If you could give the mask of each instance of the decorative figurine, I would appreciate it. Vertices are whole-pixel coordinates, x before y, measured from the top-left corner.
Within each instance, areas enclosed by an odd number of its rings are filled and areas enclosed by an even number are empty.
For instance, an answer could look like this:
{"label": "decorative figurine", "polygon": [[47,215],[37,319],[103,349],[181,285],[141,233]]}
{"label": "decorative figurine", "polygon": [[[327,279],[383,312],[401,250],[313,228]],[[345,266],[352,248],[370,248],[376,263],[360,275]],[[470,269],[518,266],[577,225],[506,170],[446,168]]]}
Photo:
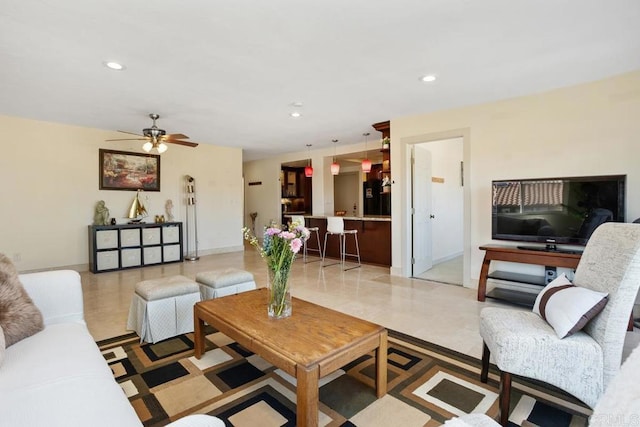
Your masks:
{"label": "decorative figurine", "polygon": [[254,234],[255,236],[255,227],[256,219],[258,215],[258,212],[253,212],[249,214],[251,215],[250,216],[252,225],[251,227]]}
{"label": "decorative figurine", "polygon": [[173,209],[173,203],[171,199],[169,199],[166,201],[165,208],[167,215],[167,219],[169,222],[173,222],[174,220],[174,216],[172,211]]}
{"label": "decorative figurine", "polygon": [[94,225],[109,225],[109,210],[106,206],[104,201],[100,200],[96,205],[94,215]]}

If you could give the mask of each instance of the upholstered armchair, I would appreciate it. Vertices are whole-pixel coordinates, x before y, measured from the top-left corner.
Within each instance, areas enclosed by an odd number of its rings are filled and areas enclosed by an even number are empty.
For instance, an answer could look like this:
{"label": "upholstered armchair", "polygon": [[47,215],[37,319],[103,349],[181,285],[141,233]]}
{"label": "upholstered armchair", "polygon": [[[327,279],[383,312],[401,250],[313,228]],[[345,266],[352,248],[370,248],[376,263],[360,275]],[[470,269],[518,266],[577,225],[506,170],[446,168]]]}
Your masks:
{"label": "upholstered armchair", "polygon": [[598,227],[589,240],[576,270],[573,284],[578,287],[608,293],[608,301],[603,310],[581,330],[563,338],[540,316],[534,312],[492,307],[484,308],[481,313],[480,332],[484,342],[481,377],[482,382],[487,382],[490,354],[500,370],[500,421],[503,426],[507,425],[509,412],[511,381],[513,375],[536,379],[553,385],[573,395],[591,407],[594,406],[620,368],[624,340],[634,302],[640,286],[640,225],[608,222]]}

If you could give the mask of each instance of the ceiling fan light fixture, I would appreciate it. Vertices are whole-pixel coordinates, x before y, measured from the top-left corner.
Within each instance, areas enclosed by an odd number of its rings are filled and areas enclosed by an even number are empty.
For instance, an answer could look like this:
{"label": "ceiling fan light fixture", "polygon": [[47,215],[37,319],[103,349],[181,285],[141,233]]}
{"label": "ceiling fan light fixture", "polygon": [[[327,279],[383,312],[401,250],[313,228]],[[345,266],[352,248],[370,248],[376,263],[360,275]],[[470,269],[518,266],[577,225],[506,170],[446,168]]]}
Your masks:
{"label": "ceiling fan light fixture", "polygon": [[137,138],[109,139],[105,141],[135,141],[147,139],[147,141],[142,145],[142,149],[148,153],[155,149],[159,153],[165,152],[168,148],[168,144],[176,144],[191,147],[197,147],[198,143],[183,140],[190,138],[182,133],[167,134],[165,130],[160,128],[156,125],[156,121],[159,117],[159,115],[152,112],[149,116],[153,122],[152,126],[142,130],[142,135],[136,133],[125,131],[119,131],[136,137]]}

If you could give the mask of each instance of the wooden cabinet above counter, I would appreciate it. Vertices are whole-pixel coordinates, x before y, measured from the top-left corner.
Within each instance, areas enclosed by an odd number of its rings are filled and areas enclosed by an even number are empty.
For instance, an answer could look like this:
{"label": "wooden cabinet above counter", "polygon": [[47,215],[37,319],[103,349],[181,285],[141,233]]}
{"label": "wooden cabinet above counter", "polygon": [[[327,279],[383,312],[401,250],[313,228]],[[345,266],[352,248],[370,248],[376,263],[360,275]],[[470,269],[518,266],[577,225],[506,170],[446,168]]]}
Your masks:
{"label": "wooden cabinet above counter", "polygon": [[281,202],[282,224],[286,224],[284,214],[303,214],[312,212],[312,178],[305,176],[304,168],[290,167],[283,166],[280,173],[281,191]]}
{"label": "wooden cabinet above counter", "polygon": [[304,168],[298,168],[282,167],[280,175],[281,187],[281,197],[286,198],[306,198],[308,192],[310,199],[311,183],[311,178],[307,178],[304,173]]}

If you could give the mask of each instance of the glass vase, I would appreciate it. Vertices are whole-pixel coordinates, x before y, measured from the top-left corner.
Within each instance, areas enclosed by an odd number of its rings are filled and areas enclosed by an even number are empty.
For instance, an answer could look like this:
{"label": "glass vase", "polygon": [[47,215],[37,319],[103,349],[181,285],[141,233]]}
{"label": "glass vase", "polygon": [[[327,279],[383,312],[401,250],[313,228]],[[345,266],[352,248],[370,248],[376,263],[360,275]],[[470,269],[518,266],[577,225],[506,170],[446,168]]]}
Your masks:
{"label": "glass vase", "polygon": [[277,270],[268,268],[268,281],[267,285],[268,293],[268,299],[267,303],[268,315],[270,318],[277,319],[285,318],[291,316],[292,312],[291,289],[291,285],[289,282],[289,275],[290,271],[285,269]]}

